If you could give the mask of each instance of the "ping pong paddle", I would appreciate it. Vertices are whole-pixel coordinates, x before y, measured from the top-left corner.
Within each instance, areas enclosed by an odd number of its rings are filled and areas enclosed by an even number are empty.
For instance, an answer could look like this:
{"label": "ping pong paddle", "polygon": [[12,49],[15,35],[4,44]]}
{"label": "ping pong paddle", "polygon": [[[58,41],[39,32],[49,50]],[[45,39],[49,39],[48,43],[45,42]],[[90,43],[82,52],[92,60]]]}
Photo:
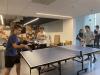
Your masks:
{"label": "ping pong paddle", "polygon": [[32,49],[27,45],[25,45],[25,48],[32,52]]}

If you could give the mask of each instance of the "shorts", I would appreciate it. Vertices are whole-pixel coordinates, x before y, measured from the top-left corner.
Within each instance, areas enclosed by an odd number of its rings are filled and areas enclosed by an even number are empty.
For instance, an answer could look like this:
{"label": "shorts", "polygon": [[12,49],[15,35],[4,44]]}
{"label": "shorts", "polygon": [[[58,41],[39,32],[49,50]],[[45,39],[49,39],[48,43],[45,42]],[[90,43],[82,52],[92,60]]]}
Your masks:
{"label": "shorts", "polygon": [[14,56],[5,56],[5,67],[7,68],[11,68],[15,65],[13,64],[19,64],[20,62],[20,56],[18,55]]}

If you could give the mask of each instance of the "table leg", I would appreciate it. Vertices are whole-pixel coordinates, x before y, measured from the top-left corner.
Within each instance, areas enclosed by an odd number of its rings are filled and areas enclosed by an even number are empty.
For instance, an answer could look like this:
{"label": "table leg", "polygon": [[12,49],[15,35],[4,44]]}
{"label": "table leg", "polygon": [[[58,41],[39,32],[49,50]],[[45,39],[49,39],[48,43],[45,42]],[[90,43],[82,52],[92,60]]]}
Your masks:
{"label": "table leg", "polygon": [[30,75],[31,75],[31,67],[30,69]]}
{"label": "table leg", "polygon": [[38,74],[40,75],[41,73],[41,67],[38,67]]}
{"label": "table leg", "polygon": [[90,56],[90,68],[92,68],[92,53]]}
{"label": "table leg", "polygon": [[58,67],[59,75],[61,75],[61,62],[59,60],[58,65]]}
{"label": "table leg", "polygon": [[84,59],[81,51],[80,53],[81,59],[82,69],[77,72],[77,75],[79,75],[79,73],[83,71],[87,72],[87,68],[84,68]]}

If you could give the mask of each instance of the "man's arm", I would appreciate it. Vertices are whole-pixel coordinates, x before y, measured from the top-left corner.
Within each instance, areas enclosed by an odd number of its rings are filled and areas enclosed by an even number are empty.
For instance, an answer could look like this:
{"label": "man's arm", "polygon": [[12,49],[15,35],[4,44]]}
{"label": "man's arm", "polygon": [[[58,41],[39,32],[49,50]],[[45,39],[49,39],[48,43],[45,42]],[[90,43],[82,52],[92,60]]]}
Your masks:
{"label": "man's arm", "polygon": [[22,44],[18,45],[15,43],[14,43],[11,45],[15,48],[20,48],[18,49],[24,48],[31,49],[26,45]]}

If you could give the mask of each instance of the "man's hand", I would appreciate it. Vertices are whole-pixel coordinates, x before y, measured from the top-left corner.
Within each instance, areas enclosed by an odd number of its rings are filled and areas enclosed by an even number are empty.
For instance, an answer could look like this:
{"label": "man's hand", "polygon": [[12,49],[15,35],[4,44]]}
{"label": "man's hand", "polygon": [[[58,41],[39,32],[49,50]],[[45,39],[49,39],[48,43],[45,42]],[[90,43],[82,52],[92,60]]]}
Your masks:
{"label": "man's hand", "polygon": [[85,40],[83,39],[80,40],[83,42],[85,42]]}

